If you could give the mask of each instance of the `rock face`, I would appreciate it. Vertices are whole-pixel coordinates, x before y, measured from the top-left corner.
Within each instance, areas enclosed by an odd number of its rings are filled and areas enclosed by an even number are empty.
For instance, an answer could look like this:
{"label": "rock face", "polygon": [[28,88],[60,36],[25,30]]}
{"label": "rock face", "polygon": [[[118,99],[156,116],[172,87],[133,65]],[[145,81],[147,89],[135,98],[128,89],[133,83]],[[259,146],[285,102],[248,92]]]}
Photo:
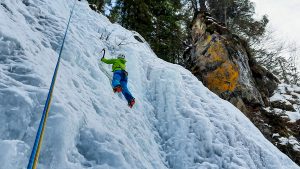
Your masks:
{"label": "rock face", "polygon": [[276,90],[273,95],[270,99],[270,107],[267,107],[264,109],[266,113],[275,117],[273,121],[270,123],[273,128],[272,142],[283,152],[290,156],[296,163],[300,164],[300,87],[292,85],[283,84],[279,84],[278,88]]}
{"label": "rock face", "polygon": [[296,112],[294,103],[296,96],[291,97],[285,101],[281,99],[272,99],[274,92],[278,88],[279,80],[271,73],[263,67],[258,64],[255,59],[251,55],[247,43],[237,36],[232,34],[220,23],[219,23],[206,12],[200,12],[195,14],[192,24],[192,46],[184,52],[185,66],[207,87],[222,98],[229,101],[243,112],[257,127],[264,135],[268,139],[283,152],[287,154],[292,159],[300,165],[300,144],[297,143],[296,148],[290,144],[281,144],[282,142],[292,140],[291,142],[296,142],[299,138],[299,127],[300,119],[292,123],[288,121],[287,116],[283,113],[278,113],[278,109],[283,110],[280,112],[291,111]]}
{"label": "rock face", "polygon": [[[276,88],[278,81],[274,76],[262,67],[257,65],[255,60],[249,56],[246,43],[236,36],[232,34],[223,26],[215,20],[207,13],[203,12],[199,13],[195,15],[192,25],[192,33],[193,47],[185,54],[186,62],[186,67],[191,70],[193,74],[197,76],[209,89],[217,94],[224,99],[229,101],[245,113],[249,113],[249,108],[257,108],[265,105],[269,105],[268,98]],[[271,87],[267,87],[270,85],[271,83]]]}

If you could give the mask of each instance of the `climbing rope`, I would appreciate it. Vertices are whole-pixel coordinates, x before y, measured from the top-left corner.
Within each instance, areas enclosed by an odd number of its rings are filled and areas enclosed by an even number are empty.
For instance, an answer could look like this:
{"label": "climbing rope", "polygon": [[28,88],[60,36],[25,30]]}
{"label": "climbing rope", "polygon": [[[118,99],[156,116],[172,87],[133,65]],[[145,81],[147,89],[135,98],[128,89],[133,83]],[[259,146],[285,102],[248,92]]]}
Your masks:
{"label": "climbing rope", "polygon": [[60,50],[59,55],[55,69],[52,79],[46,102],[44,108],[42,116],[40,122],[38,130],[36,136],[34,144],[29,161],[27,168],[28,169],[36,169],[40,152],[41,147],[45,129],[46,124],[51,103],[52,99],[52,96],[56,79],[59,67],[61,56],[63,49],[66,37],[73,12],[76,4],[76,0],[75,1],[71,11],[68,22],[65,32]]}

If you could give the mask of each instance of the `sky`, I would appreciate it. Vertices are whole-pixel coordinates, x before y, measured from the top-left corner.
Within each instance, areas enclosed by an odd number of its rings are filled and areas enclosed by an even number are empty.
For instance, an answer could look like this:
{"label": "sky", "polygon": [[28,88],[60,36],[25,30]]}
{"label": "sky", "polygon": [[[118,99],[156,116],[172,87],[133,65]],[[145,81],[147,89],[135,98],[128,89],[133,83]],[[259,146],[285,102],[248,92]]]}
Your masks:
{"label": "sky", "polygon": [[276,34],[280,36],[284,39],[288,41],[295,42],[300,46],[300,18],[299,20],[300,14],[300,0],[252,0],[256,5],[256,11],[260,16],[264,14],[267,14],[270,21],[269,25],[273,31],[274,30]]}
{"label": "sky", "polygon": [[[300,18],[299,20],[300,14],[300,0],[253,0],[251,1],[255,3],[256,13],[260,16],[264,15],[264,14],[268,15],[269,21],[269,26],[272,31],[273,31],[277,38],[275,39],[280,39],[286,42],[291,44],[295,44],[298,48],[300,51]],[[296,65],[298,69],[299,72],[300,69],[300,59],[299,52],[297,52],[296,59]],[[290,56],[288,55],[290,54],[286,53],[283,55]]]}

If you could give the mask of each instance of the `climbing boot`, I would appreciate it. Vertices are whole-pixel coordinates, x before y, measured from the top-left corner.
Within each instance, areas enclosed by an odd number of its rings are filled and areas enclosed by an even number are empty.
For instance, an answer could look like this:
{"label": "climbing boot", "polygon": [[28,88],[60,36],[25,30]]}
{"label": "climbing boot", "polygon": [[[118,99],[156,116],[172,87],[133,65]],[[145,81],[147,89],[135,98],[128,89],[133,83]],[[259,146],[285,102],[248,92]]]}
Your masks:
{"label": "climbing boot", "polygon": [[131,109],[135,103],[135,99],[133,98],[132,100],[128,102],[128,105]]}
{"label": "climbing boot", "polygon": [[119,85],[113,88],[114,93],[118,92],[117,93],[123,92],[122,91],[122,87]]}

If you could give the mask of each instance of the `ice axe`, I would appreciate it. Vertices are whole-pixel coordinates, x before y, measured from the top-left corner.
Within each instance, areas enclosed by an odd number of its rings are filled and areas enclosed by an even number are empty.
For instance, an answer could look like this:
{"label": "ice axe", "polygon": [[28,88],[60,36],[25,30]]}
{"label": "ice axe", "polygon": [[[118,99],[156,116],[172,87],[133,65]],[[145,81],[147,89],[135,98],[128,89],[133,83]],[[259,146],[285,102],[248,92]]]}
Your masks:
{"label": "ice axe", "polygon": [[105,57],[105,51],[106,53],[105,49],[104,47],[100,53],[102,53],[103,50],[103,54],[101,59]]}

